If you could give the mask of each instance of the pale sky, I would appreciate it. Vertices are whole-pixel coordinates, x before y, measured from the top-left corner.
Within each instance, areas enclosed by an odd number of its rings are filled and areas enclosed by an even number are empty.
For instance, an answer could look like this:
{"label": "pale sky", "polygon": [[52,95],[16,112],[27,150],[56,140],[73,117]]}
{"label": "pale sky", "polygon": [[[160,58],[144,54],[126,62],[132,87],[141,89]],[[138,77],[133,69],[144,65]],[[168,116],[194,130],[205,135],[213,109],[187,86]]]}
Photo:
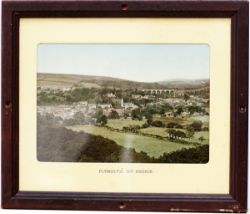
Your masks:
{"label": "pale sky", "polygon": [[182,44],[175,45],[163,44],[40,44],[38,47],[38,73],[55,73],[89,75],[106,76],[144,82],[154,82],[168,80],[187,79],[191,80],[198,79],[208,79],[209,75],[210,53],[209,46],[205,44],[190,45]]}

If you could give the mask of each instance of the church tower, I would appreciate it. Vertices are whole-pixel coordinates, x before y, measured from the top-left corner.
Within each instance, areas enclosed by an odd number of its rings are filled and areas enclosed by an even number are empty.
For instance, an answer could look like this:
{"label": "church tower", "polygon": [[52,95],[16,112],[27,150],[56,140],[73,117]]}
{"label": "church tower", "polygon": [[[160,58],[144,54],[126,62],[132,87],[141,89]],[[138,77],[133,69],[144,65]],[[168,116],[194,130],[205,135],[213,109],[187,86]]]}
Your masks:
{"label": "church tower", "polygon": [[122,97],[121,102],[121,107],[124,107],[124,102]]}

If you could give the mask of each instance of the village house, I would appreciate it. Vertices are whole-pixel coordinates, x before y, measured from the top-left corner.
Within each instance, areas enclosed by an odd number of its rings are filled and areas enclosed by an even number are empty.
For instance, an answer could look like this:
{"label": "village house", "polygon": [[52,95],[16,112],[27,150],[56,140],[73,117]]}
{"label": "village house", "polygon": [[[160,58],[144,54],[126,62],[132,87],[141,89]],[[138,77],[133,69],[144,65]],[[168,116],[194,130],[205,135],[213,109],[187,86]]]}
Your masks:
{"label": "village house", "polygon": [[182,100],[177,98],[167,98],[162,100],[165,101],[163,102],[170,104],[170,105],[181,104]]}
{"label": "village house", "polygon": [[107,109],[103,109],[103,114],[108,117],[111,113],[113,111],[117,112],[120,117],[122,117],[124,114],[124,109],[120,108],[105,108]]}
{"label": "village house", "polygon": [[88,104],[88,102],[86,101],[80,101],[82,102],[78,102],[77,105],[86,107]]}
{"label": "village house", "polygon": [[141,96],[141,99],[149,99],[149,96],[147,95],[143,95],[145,96]]}
{"label": "village house", "polygon": [[185,111],[180,114],[182,115],[180,116],[185,117],[189,115],[189,113]]}
{"label": "village house", "polygon": [[195,112],[191,115],[194,117],[202,115],[202,113]]}
{"label": "village house", "polygon": [[124,103],[123,107],[126,109],[133,109],[131,110],[138,108],[138,106],[132,103]]}
{"label": "village house", "polygon": [[104,104],[98,104],[97,108],[98,107],[99,107],[103,109],[110,108],[112,108],[112,105],[108,103]]}
{"label": "village house", "polygon": [[123,99],[121,99],[121,107],[125,109],[126,110],[127,109],[131,109],[132,110],[138,108],[138,106],[130,102],[124,103]]}
{"label": "village house", "polygon": [[142,96],[137,94],[132,94],[132,98],[134,99],[138,99],[142,98]]}
{"label": "village house", "polygon": [[112,111],[112,108],[106,108],[108,109],[103,109],[103,114],[108,117]]}
{"label": "village house", "polygon": [[97,108],[96,104],[88,104],[88,108],[91,109],[96,109]]}
{"label": "village house", "polygon": [[114,109],[118,114],[121,118],[124,114],[124,109],[120,108],[116,108],[118,109]]}
{"label": "village house", "polygon": [[106,97],[111,98],[116,98],[116,95],[112,93],[108,93],[107,95],[106,93]]}
{"label": "village house", "polygon": [[37,112],[41,114],[42,115],[51,114],[55,117],[61,117],[63,119],[68,119],[73,118],[74,114],[79,110],[74,109],[73,106],[65,105],[59,105],[55,106],[38,106]]}
{"label": "village house", "polygon": [[72,90],[71,89],[71,87],[64,87],[60,89],[64,92]]}
{"label": "village house", "polygon": [[90,114],[95,112],[97,107],[96,104],[88,104],[86,108],[86,113]]}
{"label": "village house", "polygon": [[74,108],[79,110],[84,109],[86,109],[88,105],[88,102],[86,101],[81,101],[83,102],[79,102],[75,104],[74,103]]}

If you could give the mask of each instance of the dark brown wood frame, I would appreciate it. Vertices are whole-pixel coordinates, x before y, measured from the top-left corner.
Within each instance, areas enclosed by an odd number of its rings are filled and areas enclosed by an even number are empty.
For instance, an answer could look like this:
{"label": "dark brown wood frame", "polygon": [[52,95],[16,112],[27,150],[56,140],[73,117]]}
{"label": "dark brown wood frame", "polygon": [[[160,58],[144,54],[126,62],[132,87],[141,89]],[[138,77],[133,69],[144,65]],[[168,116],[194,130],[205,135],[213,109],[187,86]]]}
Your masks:
{"label": "dark brown wood frame", "polygon": [[[2,110],[2,207],[20,209],[55,209],[86,210],[167,211],[191,211],[224,212],[246,212],[247,206],[247,155],[248,133],[248,29],[248,1],[243,1],[207,0],[203,1],[191,0],[184,1],[180,0],[131,0],[127,1],[113,0],[104,1],[96,0],[64,0],[60,1],[52,0],[42,0],[38,1],[30,0],[3,1],[2,6]],[[231,30],[231,94],[230,163],[230,194],[226,195],[200,194],[141,194],[109,193],[39,192],[27,192],[19,191],[19,20],[24,17],[101,17],[194,17],[198,18],[203,17],[209,18],[228,17],[232,19]]]}

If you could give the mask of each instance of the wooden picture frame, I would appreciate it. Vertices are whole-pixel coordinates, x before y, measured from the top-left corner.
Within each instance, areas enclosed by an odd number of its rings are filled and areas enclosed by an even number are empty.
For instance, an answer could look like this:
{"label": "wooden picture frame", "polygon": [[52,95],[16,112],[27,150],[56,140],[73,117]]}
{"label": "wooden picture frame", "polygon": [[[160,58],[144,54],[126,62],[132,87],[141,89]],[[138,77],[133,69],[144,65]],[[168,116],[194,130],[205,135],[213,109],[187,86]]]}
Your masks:
{"label": "wooden picture frame", "polygon": [[[201,1],[189,0],[185,1],[175,0],[166,0],[154,1],[142,0],[122,1],[118,0],[110,1],[87,1],[83,0],[75,1],[65,0],[61,1],[51,0],[42,1],[26,0],[17,1],[13,0],[2,2],[2,111],[2,207],[14,209],[52,209],[75,210],[112,210],[135,211],[161,211],[188,212],[192,211],[207,212],[246,212],[247,208],[247,158],[248,136],[248,21],[248,1],[211,1],[207,0]],[[231,74],[230,139],[230,194],[185,194],[129,193],[53,192],[19,191],[19,87],[19,22],[21,18],[49,18],[97,17],[99,18],[106,17],[122,18],[127,17],[140,17],[209,18],[231,18]]]}

